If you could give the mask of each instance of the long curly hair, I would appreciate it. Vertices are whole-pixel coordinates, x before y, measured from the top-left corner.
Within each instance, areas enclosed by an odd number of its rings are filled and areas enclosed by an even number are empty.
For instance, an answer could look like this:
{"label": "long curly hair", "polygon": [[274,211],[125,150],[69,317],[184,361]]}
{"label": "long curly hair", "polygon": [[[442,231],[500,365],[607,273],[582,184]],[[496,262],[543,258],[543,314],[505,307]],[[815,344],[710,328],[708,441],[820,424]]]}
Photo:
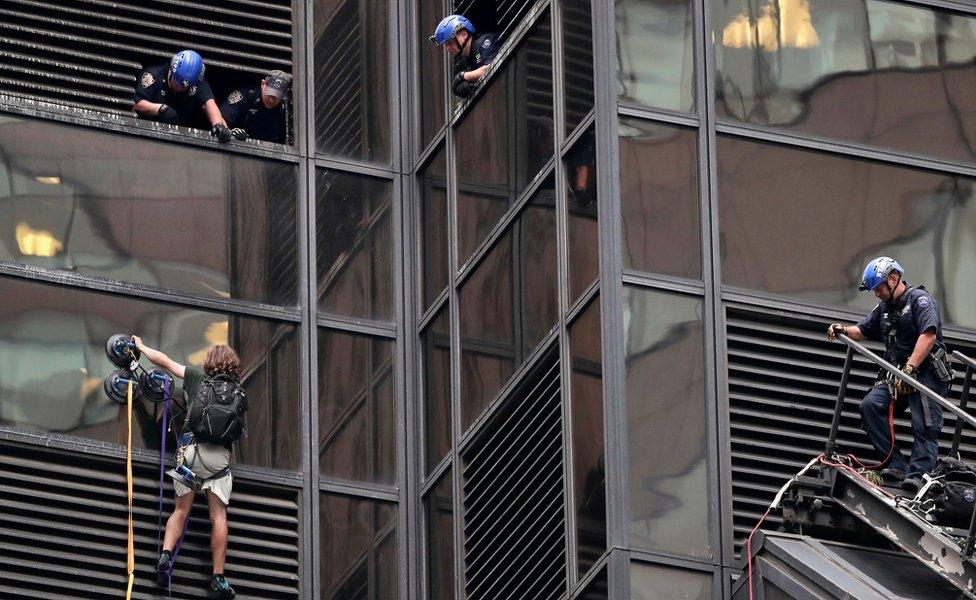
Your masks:
{"label": "long curly hair", "polygon": [[203,370],[207,376],[214,376],[220,374],[224,374],[239,380],[241,375],[241,362],[239,356],[233,349],[226,345],[215,345],[209,350],[204,362]]}

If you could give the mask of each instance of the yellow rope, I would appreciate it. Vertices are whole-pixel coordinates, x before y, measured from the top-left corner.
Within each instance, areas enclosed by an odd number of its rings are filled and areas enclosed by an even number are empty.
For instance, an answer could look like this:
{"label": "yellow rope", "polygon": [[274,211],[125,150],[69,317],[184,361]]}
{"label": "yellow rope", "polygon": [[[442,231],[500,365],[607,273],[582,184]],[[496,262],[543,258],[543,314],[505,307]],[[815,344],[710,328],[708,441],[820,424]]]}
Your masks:
{"label": "yellow rope", "polygon": [[134,577],[135,564],[134,553],[133,512],[132,513],[133,497],[132,454],[131,450],[132,436],[132,417],[133,383],[131,378],[128,383],[127,402],[127,440],[126,463],[127,485],[128,515],[127,569],[128,577],[126,600],[131,600]]}

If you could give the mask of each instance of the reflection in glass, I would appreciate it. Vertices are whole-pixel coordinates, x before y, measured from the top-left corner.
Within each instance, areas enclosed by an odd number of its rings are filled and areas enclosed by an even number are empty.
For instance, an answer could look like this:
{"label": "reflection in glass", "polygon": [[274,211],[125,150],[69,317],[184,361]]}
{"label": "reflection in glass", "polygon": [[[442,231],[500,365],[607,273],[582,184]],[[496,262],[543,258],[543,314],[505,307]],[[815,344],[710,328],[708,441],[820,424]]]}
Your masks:
{"label": "reflection in glass", "polygon": [[390,85],[387,0],[313,0],[314,103],[316,152],[377,163],[388,163],[390,159]]}
{"label": "reflection in glass", "polygon": [[419,57],[419,103],[421,131],[419,141],[421,150],[428,145],[437,131],[445,125],[445,95],[448,85],[445,76],[444,62],[446,53],[440,46],[426,41],[426,37],[434,31],[438,23],[446,14],[443,0],[418,0],[418,25],[423,39],[418,43]]}
{"label": "reflection in glass", "polygon": [[62,270],[211,297],[237,299],[297,306],[297,241],[295,168],[288,164],[215,152],[2,114],[0,118],[0,260]]}
{"label": "reflection in glass", "polygon": [[551,177],[504,236],[500,239],[460,289],[461,380],[462,425],[465,429],[494,397],[505,382],[551,329],[557,318],[556,293],[556,260],[555,197]]}
{"label": "reflection in glass", "polygon": [[[180,363],[201,367],[210,345],[224,343],[235,348],[243,361],[242,380],[249,400],[248,437],[242,440],[233,458],[240,464],[289,470],[298,469],[300,460],[298,345],[295,325],[191,309],[0,276],[0,396],[0,425],[63,434],[109,443],[124,444],[126,416],[124,407],[107,398],[103,390],[103,378],[115,369],[104,355],[105,341],[116,332],[136,334]],[[133,447],[159,450],[161,405],[140,399],[134,404]],[[179,385],[175,397],[183,400]],[[174,447],[174,438],[166,446]]]}
{"label": "reflection in glass", "polygon": [[594,88],[593,77],[591,0],[564,0],[561,13],[563,29],[563,39],[562,48],[563,54],[565,119],[566,135],[570,134],[594,107]]}
{"label": "reflection in glass", "polygon": [[708,558],[712,555],[709,540],[709,504],[707,480],[704,359],[701,298],[626,287],[624,294],[624,313],[629,454],[630,525],[631,541],[635,548]]}
{"label": "reflection in glass", "polygon": [[574,501],[577,515],[577,552],[579,573],[581,578],[606,550],[606,506],[602,379],[602,353],[599,297],[596,297],[569,329],[571,365],[571,392]]}
{"label": "reflection in glass", "polygon": [[621,118],[619,124],[619,144],[621,211],[624,268],[696,279],[702,278],[698,185],[697,143],[694,131],[630,118]]}
{"label": "reflection in glass", "polygon": [[424,509],[426,521],[428,574],[427,578],[428,600],[451,600],[454,596],[454,579],[453,556],[454,547],[453,532],[453,522],[452,471],[448,470],[436,485],[433,491],[424,500]]}
{"label": "reflection in glass", "polygon": [[316,171],[317,266],[320,309],[325,312],[371,319],[392,320],[393,300],[391,184],[385,180],[321,169]]}
{"label": "reflection in glass", "polygon": [[727,285],[787,295],[840,306],[866,313],[878,302],[872,294],[856,292],[864,264],[878,255],[894,256],[907,271],[906,276],[914,284],[924,284],[941,303],[943,322],[976,328],[976,306],[973,302],[976,265],[971,259],[976,243],[976,202],[973,179],[721,137],[717,141],[719,202],[723,281]]}
{"label": "reflection in glass", "polygon": [[570,306],[580,296],[599,275],[598,218],[597,201],[595,137],[592,126],[577,142],[565,157],[568,192],[568,272]]}
{"label": "reflection in glass", "polygon": [[713,575],[709,573],[696,572],[677,568],[648,564],[632,561],[630,565],[631,600],[655,600],[665,598],[679,598],[685,600],[707,600],[713,597],[712,592]]}
{"label": "reflection in glass", "polygon": [[693,21],[692,5],[689,0],[615,0],[618,57],[618,96],[621,102],[685,112],[695,112],[694,80]]}
{"label": "reflection in glass", "polygon": [[393,342],[368,336],[342,333],[333,330],[319,329],[319,438],[320,472],[324,475],[350,480],[377,483],[395,483],[395,445],[396,441],[393,360]]}
{"label": "reflection in glass", "polygon": [[422,225],[421,234],[421,268],[423,275],[422,298],[422,306],[425,310],[447,285],[449,273],[448,256],[448,227],[445,149],[442,147],[419,177],[421,216]]}
{"label": "reflection in glass", "polygon": [[976,86],[976,18],[931,8],[872,0],[712,0],[716,62],[716,110],[722,115],[745,122],[782,127],[792,131],[970,162],[976,161],[976,106],[973,102],[973,91]]}
{"label": "reflection in glass", "polygon": [[457,132],[458,216],[460,263],[464,262],[553,155],[554,139],[550,20],[544,15],[522,44],[461,123]]}
{"label": "reflection in glass", "polygon": [[396,506],[375,501],[322,493],[319,508],[321,549],[320,554],[321,599],[326,600],[352,600],[369,597],[396,600],[398,575],[396,556]]}
{"label": "reflection in glass", "polygon": [[425,474],[429,474],[450,449],[452,436],[452,418],[450,376],[450,341],[449,312],[446,305],[432,322],[421,334],[423,369],[423,388],[425,437]]}

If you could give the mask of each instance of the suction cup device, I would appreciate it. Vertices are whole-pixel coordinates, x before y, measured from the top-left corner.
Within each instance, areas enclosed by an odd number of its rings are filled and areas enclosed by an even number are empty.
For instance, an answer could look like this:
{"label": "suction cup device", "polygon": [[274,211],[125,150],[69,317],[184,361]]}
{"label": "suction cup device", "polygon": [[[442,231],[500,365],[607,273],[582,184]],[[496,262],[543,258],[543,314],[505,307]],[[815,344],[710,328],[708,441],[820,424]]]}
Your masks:
{"label": "suction cup device", "polygon": [[142,395],[142,390],[138,380],[134,374],[128,371],[120,370],[115,370],[108,375],[104,381],[104,390],[109,398],[121,404],[127,403],[127,389],[129,381],[133,381],[133,400],[137,399]]}
{"label": "suction cup device", "polygon": [[163,402],[167,382],[171,392],[173,388],[173,377],[166,372],[160,369],[154,368],[143,372],[139,378],[139,387],[143,396],[147,399],[153,402]]}
{"label": "suction cup device", "polygon": [[195,475],[189,468],[184,465],[179,465],[179,466],[166,472],[167,475],[189,487],[193,487],[195,484]]}
{"label": "suction cup device", "polygon": [[106,343],[106,355],[111,362],[120,369],[130,371],[135,371],[138,366],[141,353],[132,340],[132,336],[124,334],[115,334],[108,339]]}

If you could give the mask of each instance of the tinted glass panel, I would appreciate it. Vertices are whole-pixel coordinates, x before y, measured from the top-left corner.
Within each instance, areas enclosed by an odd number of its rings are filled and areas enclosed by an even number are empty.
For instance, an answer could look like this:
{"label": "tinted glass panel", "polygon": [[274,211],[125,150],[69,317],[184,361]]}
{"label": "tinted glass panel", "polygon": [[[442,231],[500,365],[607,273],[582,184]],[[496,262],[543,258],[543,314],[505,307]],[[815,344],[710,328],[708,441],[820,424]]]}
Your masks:
{"label": "tinted glass panel", "polygon": [[387,0],[313,0],[313,39],[315,96],[314,101],[316,150],[321,153],[373,162],[389,163],[391,138],[389,50],[387,14]]}
{"label": "tinted glass panel", "polygon": [[427,539],[428,595],[429,600],[451,600],[454,596],[454,583],[453,552],[454,548],[453,525],[452,471],[448,470],[434,489],[424,500]]}
{"label": "tinted glass panel", "polygon": [[445,110],[444,106],[445,96],[448,85],[445,78],[445,50],[433,43],[429,43],[426,38],[433,33],[440,20],[447,14],[442,0],[419,0],[418,15],[419,28],[422,38],[418,43],[420,76],[419,81],[419,105],[421,130],[420,141],[421,148],[427,147],[435,133],[445,124]]}
{"label": "tinted glass panel", "polygon": [[320,472],[324,475],[351,480],[392,484],[395,480],[395,426],[393,356],[394,342],[362,335],[355,335],[320,329],[319,334],[319,434]]}
{"label": "tinted glass panel", "polygon": [[460,256],[463,263],[553,154],[553,112],[550,19],[544,17],[520,47],[459,126],[457,135],[458,211]]}
{"label": "tinted glass panel", "polygon": [[592,126],[565,156],[568,193],[568,266],[570,305],[586,290],[599,274],[598,220],[597,199],[595,143],[594,131]]}
{"label": "tinted glass panel", "polygon": [[707,600],[712,598],[712,591],[713,575],[709,573],[704,573],[663,566],[631,562],[630,576],[631,596],[632,600],[654,600],[662,598],[667,598],[687,600]]}
{"label": "tinted glass panel", "polygon": [[704,358],[702,322],[702,299],[635,288],[625,288],[624,301],[628,433],[630,460],[629,474],[631,543],[637,548],[710,558],[709,534],[709,502],[707,481]]}
{"label": "tinted glass panel", "polygon": [[462,424],[466,428],[496,394],[513,372],[527,357],[556,321],[556,251],[554,194],[551,178],[509,230],[497,243],[460,290],[461,378]]}
{"label": "tinted glass panel", "polygon": [[915,284],[924,284],[941,303],[943,322],[976,328],[976,304],[972,303],[976,264],[970,259],[976,243],[976,203],[973,179],[720,137],[717,142],[719,162],[718,177],[723,279],[728,285],[799,297],[867,312],[878,302],[872,294],[856,292],[864,265],[872,258],[884,254],[895,257],[907,270],[907,277]]}
{"label": "tinted glass panel", "polygon": [[267,303],[297,305],[296,287],[297,277],[295,168],[288,164],[249,158],[5,115],[0,117],[0,259],[219,298],[229,297]]}
{"label": "tinted glass panel", "polygon": [[577,517],[577,551],[579,572],[581,576],[596,562],[606,549],[606,504],[602,380],[601,331],[599,298],[595,298],[570,328],[573,471],[574,500]]}
{"label": "tinted glass panel", "polygon": [[567,135],[575,129],[594,106],[594,88],[593,77],[591,0],[565,0],[562,5],[563,45],[563,56],[565,107],[565,122]]}
{"label": "tinted glass panel", "polygon": [[391,185],[387,181],[363,176],[343,174],[334,171],[318,170],[316,174],[316,197],[318,293],[321,311],[356,317],[386,320],[392,319],[393,301]]}
{"label": "tinted glass panel", "polygon": [[[64,434],[124,445],[126,415],[124,406],[106,398],[102,379],[115,369],[105,356],[105,341],[115,333],[139,334],[147,345],[159,349],[179,363],[201,367],[210,345],[222,343],[234,346],[242,360],[243,383],[249,400],[248,435],[233,456],[241,464],[292,470],[298,469],[300,444],[297,334],[294,325],[136,300],[0,276],[0,406],[0,425]],[[134,403],[133,446],[158,451],[160,445],[159,404],[140,399]],[[183,394],[178,384],[176,397],[182,405]],[[170,439],[166,446],[173,448],[175,440]],[[143,367],[152,366],[144,358]]]}
{"label": "tinted glass panel", "polygon": [[395,600],[397,595],[396,530],[396,509],[394,505],[368,500],[321,493],[319,510],[321,543],[320,559],[321,597],[326,600],[358,600],[364,598],[379,598]]}
{"label": "tinted glass panel", "polygon": [[691,4],[688,0],[619,0],[615,3],[618,58],[618,95],[621,101],[646,106],[688,112],[695,111],[694,83],[693,16]]}
{"label": "tinted glass panel", "polygon": [[445,152],[443,147],[427,167],[419,179],[421,199],[422,222],[421,243],[421,269],[423,273],[423,308],[427,307],[447,285],[449,273],[448,256],[448,221]]}
{"label": "tinted glass panel", "polygon": [[861,143],[973,162],[976,158],[976,105],[973,101],[976,76],[976,18],[923,7],[870,0],[713,0],[718,113],[734,119]]}
{"label": "tinted glass panel", "polygon": [[700,220],[698,193],[697,137],[694,131],[653,124],[642,120],[621,118],[619,126],[619,149],[624,268],[697,279],[701,279]]}
{"label": "tinted glass panel", "polygon": [[421,335],[423,368],[424,413],[425,425],[425,473],[429,473],[447,453],[450,448],[452,436],[452,420],[450,366],[450,342],[449,311],[445,307]]}

